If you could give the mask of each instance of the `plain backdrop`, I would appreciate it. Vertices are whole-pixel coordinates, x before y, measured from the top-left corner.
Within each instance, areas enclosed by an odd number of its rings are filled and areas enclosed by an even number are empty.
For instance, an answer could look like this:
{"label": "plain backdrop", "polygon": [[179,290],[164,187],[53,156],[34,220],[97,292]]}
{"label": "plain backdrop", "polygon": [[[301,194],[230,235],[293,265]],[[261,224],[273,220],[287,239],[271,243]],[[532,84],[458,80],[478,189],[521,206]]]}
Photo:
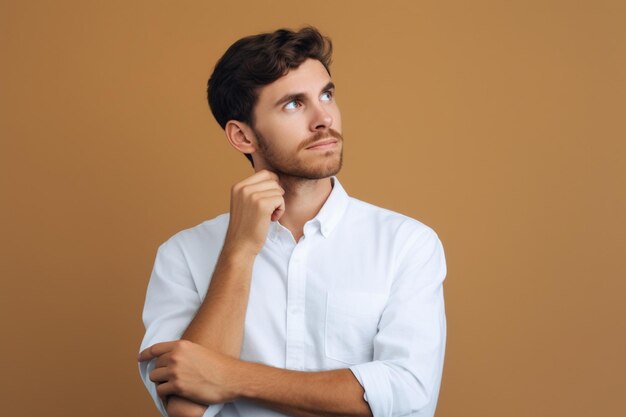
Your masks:
{"label": "plain backdrop", "polygon": [[206,105],[205,85],[216,61],[231,43],[243,36],[284,27],[297,28],[310,23],[332,38],[335,48],[332,71],[344,124],[345,162],[339,177],[350,195],[416,218],[435,229],[444,243],[449,271],[445,286],[448,323],[448,344],[438,417],[625,416],[626,228],[625,110],[626,106],[626,2],[620,1],[289,1],[1,1],[0,6],[0,217],[2,221],[0,310],[0,415],[5,416],[158,416],[138,376],[136,356],[143,331],[140,314],[157,246],[178,231],[227,211],[230,185],[253,173],[247,161],[230,147]]}

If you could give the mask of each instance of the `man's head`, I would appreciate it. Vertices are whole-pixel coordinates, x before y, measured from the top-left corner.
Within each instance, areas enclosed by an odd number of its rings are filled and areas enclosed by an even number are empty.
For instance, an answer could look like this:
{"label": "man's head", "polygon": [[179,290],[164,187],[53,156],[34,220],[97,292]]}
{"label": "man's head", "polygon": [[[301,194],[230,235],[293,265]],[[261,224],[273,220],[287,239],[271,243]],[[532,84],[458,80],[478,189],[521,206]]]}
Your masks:
{"label": "man's head", "polygon": [[[307,27],[296,32],[284,29],[244,38],[234,43],[218,62],[208,84],[208,98],[211,111],[233,145],[244,153],[257,169],[267,168],[283,174],[314,178],[333,175],[341,168],[342,145],[340,113],[334,99],[334,86],[331,82],[329,68],[332,50],[331,40],[322,36],[315,28]],[[314,142],[330,140],[337,143],[306,150]]]}

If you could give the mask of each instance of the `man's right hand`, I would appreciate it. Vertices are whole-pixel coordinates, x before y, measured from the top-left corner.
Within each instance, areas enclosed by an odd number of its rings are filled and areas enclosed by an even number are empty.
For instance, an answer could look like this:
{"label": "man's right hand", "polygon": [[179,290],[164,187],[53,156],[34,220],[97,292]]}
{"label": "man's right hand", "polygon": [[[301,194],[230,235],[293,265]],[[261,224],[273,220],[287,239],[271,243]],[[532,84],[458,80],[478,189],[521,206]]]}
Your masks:
{"label": "man's right hand", "polygon": [[266,240],[270,222],[279,220],[285,211],[285,204],[283,196],[285,192],[278,182],[278,176],[273,172],[266,170],[262,170],[236,184],[231,188],[230,219],[223,250],[256,256],[261,250]]}

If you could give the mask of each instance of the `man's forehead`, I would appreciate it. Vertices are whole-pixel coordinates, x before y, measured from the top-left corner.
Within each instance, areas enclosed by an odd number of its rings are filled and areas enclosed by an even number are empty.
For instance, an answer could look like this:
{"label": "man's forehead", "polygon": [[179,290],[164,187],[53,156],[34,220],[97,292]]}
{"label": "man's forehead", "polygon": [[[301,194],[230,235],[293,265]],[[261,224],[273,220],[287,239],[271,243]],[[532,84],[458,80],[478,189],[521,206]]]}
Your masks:
{"label": "man's forehead", "polygon": [[331,80],[329,73],[320,61],[312,59],[308,59],[302,63],[299,67],[291,70],[285,75],[273,82],[261,88],[259,98],[265,100],[276,100],[286,94],[291,94],[306,93],[310,91],[317,92],[326,86]]}

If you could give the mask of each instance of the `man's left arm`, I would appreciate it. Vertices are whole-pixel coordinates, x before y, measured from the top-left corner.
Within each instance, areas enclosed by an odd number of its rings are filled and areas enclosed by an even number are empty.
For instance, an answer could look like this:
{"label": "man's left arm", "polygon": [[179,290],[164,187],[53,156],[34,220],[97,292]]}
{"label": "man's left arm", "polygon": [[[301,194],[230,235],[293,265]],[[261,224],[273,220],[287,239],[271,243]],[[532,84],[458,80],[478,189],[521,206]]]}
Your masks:
{"label": "man's left arm", "polygon": [[248,399],[285,414],[300,417],[327,416],[372,416],[370,409],[364,398],[364,391],[352,372],[348,369],[313,372],[293,371],[240,360],[206,348],[198,344],[187,341],[174,341],[155,344],[142,352],[139,359],[145,361],[157,358],[157,367],[150,373],[150,379],[156,383],[158,395],[162,397],[173,395],[186,398],[200,404],[209,404],[229,402],[238,399]]}
{"label": "man's left arm", "polygon": [[363,396],[364,391],[352,372],[348,369],[314,372],[292,371],[248,362],[249,371],[247,380],[242,381],[242,398],[253,400],[266,407],[291,416],[300,417],[325,416],[372,416],[370,409]]}
{"label": "man's left arm", "polygon": [[416,230],[412,221],[407,226],[396,234],[396,242],[403,242],[396,254],[396,265],[388,301],[378,324],[378,331],[374,339],[374,361],[350,366],[351,370],[364,388],[367,401],[375,417],[387,417],[408,415],[433,416],[436,408],[443,368],[446,337],[446,323],[443,290],[443,284],[446,274],[446,266],[443,248],[437,234],[431,229],[420,224]]}

